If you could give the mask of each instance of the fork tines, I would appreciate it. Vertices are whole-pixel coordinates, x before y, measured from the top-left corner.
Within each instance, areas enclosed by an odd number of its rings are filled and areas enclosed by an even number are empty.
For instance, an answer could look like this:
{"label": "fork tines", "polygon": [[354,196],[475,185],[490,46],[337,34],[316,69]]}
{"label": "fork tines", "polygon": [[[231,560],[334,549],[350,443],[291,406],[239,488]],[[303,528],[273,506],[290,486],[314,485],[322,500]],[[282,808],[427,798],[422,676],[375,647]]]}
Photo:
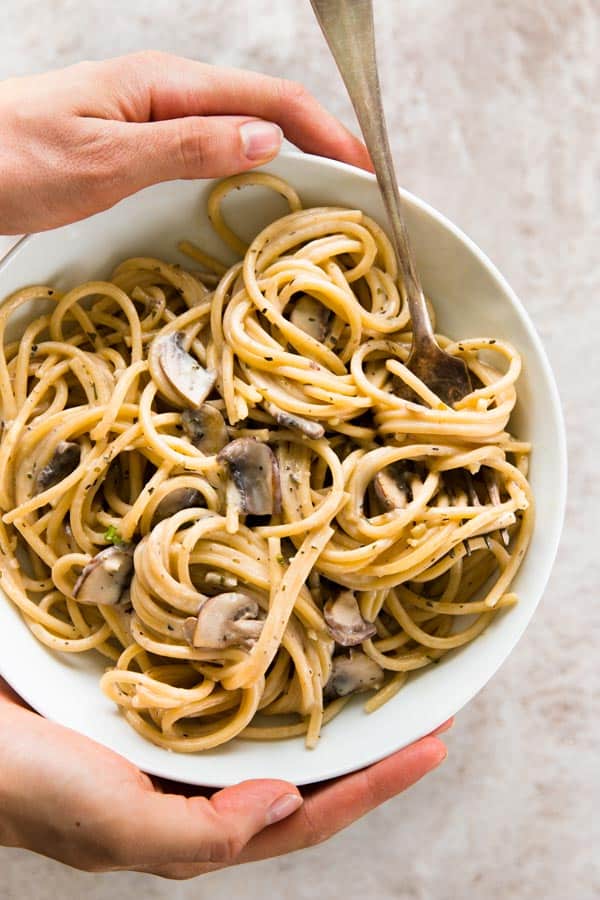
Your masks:
{"label": "fork tines", "polygon": [[[496,475],[493,469],[482,466],[482,474],[488,495],[492,504],[498,506],[501,502],[501,498]],[[507,548],[510,542],[510,538],[507,528],[501,528],[500,535],[503,543]]]}
{"label": "fork tines", "polygon": [[[466,469],[462,471],[463,476],[463,480],[465,484],[468,497],[470,502],[473,506],[477,507],[482,505],[473,480],[471,473]],[[485,534],[483,537],[486,545],[490,551],[491,547],[489,539],[489,535]]]}

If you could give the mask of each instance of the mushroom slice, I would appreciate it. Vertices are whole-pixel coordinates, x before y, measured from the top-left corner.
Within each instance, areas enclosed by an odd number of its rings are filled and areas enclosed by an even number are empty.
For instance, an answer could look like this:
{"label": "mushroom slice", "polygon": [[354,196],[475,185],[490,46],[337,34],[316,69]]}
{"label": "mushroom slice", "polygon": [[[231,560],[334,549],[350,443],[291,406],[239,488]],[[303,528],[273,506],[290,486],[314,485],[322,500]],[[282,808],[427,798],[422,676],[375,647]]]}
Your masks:
{"label": "mushroom slice", "polygon": [[239,438],[227,444],[219,454],[217,459],[226,463],[238,497],[238,507],[243,514],[271,515],[280,511],[281,505],[281,495],[279,470],[276,458],[268,445],[253,438]]}
{"label": "mushroom slice", "polygon": [[79,444],[60,440],[54,453],[48,464],[41,469],[36,478],[36,487],[40,492],[45,490],[61,481],[75,470],[79,464],[81,455],[81,449]]}
{"label": "mushroom slice", "polygon": [[153,519],[155,524],[174,515],[178,512],[184,509],[203,506],[204,502],[203,495],[197,490],[193,488],[182,487],[174,490],[167,494],[159,503],[155,511]]}
{"label": "mushroom slice", "polygon": [[358,693],[381,687],[384,677],[384,671],[377,663],[361,651],[350,651],[348,656],[342,655],[334,657],[330,676],[324,688],[324,696],[329,699],[345,696],[352,693]]}
{"label": "mushroom slice", "polygon": [[374,492],[385,511],[406,507],[412,498],[412,491],[407,479],[407,473],[398,466],[393,464],[378,472],[373,481]]}
{"label": "mushroom slice", "polygon": [[210,649],[222,649],[230,646],[241,645],[249,648],[254,644],[260,635],[263,625],[263,620],[259,619],[259,603],[252,597],[242,592],[227,592],[210,597],[204,602],[197,616],[186,619],[183,624],[184,637],[192,647]]}
{"label": "mushroom slice", "polygon": [[322,438],[326,431],[320,423],[283,411],[273,404],[266,404],[267,411],[272,415],[276,422],[284,428],[289,428],[299,432],[309,438],[316,440]]}
{"label": "mushroom slice", "polygon": [[203,404],[197,409],[185,409],[181,414],[181,420],[184,431],[193,445],[207,455],[217,454],[228,442],[228,435],[225,421],[220,411],[209,404]]}
{"label": "mushroom slice", "polygon": [[296,302],[290,316],[291,323],[305,332],[316,340],[321,342],[326,338],[331,313],[326,307],[311,296],[303,294]]}
{"label": "mushroom slice", "polygon": [[337,644],[345,647],[357,645],[376,634],[375,626],[363,619],[354,592],[350,590],[343,590],[335,597],[327,601],[323,611],[329,632]]}
{"label": "mushroom slice", "polygon": [[129,597],[129,587],[133,573],[133,546],[122,544],[107,547],[95,555],[91,561],[85,566],[75,584],[72,595],[81,603],[87,604],[114,605]]}
{"label": "mushroom slice", "polygon": [[199,408],[210,393],[216,381],[216,375],[214,371],[205,370],[199,362],[183,348],[183,332],[172,332],[159,338],[157,347],[158,359],[163,373],[171,386],[191,407]]}

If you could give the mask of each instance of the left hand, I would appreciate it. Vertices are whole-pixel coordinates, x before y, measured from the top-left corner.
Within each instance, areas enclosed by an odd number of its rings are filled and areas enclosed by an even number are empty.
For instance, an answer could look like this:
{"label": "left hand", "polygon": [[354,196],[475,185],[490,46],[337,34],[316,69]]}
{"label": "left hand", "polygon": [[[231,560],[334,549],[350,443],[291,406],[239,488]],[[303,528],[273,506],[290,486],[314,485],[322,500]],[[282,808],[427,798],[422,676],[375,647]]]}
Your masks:
{"label": "left hand", "polygon": [[[162,786],[119,755],[74,732],[36,715],[0,678],[0,727],[4,738],[0,744],[0,845],[24,847],[81,869],[94,872],[132,869],[175,879],[194,877],[230,865],[272,857],[319,843],[405,789],[442,762],[447,752],[440,739],[431,735],[364,770],[305,790],[299,809],[276,824],[267,825],[269,808],[278,798],[299,792],[292,784],[268,779],[253,780],[204,796],[202,790],[180,785],[180,792],[165,793]],[[438,733],[451,726],[451,721],[440,728]]]}

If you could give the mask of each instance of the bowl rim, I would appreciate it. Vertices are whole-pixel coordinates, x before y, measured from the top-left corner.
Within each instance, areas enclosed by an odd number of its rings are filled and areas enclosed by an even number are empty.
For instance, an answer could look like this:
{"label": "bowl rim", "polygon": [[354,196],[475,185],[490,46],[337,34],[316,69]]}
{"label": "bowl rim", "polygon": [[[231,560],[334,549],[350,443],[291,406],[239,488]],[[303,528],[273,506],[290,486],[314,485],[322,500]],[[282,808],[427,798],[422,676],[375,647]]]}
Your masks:
{"label": "bowl rim", "polygon": [[[483,682],[477,681],[455,695],[450,715],[454,715],[485,687],[514,650],[532,619],[546,589],[555,561],[563,528],[566,508],[568,463],[565,421],[556,380],[542,341],[525,307],[498,268],[477,244],[444,214],[422,199],[404,188],[399,188],[403,202],[437,223],[459,241],[493,281],[521,322],[532,344],[550,392],[548,398],[554,416],[558,481],[555,485],[554,512],[547,536],[545,576],[536,583],[537,596],[526,619],[514,629],[507,647],[499,656],[496,651],[493,666]],[[337,777],[373,764],[398,749],[398,744],[391,746],[389,737],[384,741],[374,741],[373,753],[361,756],[359,762],[351,763],[322,765],[319,769],[318,777],[305,777],[294,781],[299,785],[313,783]],[[274,163],[279,159],[299,159],[318,168],[343,172],[372,186],[377,184],[375,174],[340,161],[286,149],[270,162]],[[23,249],[30,246],[45,235],[59,229],[23,235],[0,259],[0,276]],[[124,754],[134,764],[153,776],[173,778],[173,772],[166,763],[171,754],[165,753],[165,766],[142,763],[130,752]],[[45,712],[43,701],[15,687],[20,696],[36,711],[52,720],[52,716]],[[236,783],[235,779],[214,781],[205,778],[201,781],[186,782],[217,787]],[[4,672],[3,660],[0,656],[0,674],[10,683]],[[414,734],[409,743],[425,736],[428,732]],[[191,185],[215,179],[193,179]],[[269,172],[269,163],[259,169]]]}

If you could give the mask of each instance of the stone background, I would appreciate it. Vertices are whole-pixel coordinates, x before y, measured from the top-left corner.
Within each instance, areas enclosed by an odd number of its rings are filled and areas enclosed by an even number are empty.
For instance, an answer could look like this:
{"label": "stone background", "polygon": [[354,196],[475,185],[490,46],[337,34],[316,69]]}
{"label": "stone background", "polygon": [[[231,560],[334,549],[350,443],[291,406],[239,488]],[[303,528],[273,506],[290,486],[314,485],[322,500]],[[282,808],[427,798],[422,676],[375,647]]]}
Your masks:
{"label": "stone background", "polygon": [[[0,851],[0,896],[5,900],[111,900],[139,892],[146,900],[284,896],[289,900],[313,897],[390,900],[535,900],[589,900],[600,895],[598,862],[600,778],[593,745],[600,733],[591,705],[599,692],[598,602],[600,485],[596,451],[600,445],[598,339],[600,328],[600,144],[598,133],[600,106],[600,5],[597,0],[376,0],[381,70],[394,153],[400,182],[453,219],[490,255],[523,300],[545,342],[559,382],[570,438],[570,495],[565,534],[552,580],[530,630],[496,678],[460,715],[447,740],[449,756],[445,764],[419,785],[323,846],[280,859],[221,872],[189,883],[171,883],[138,874],[86,875],[22,851]],[[302,80],[336,114],[354,128],[351,109],[311,14],[308,0],[211,0],[4,0],[0,21],[0,77],[39,71],[86,58],[100,58],[148,47]]]}

